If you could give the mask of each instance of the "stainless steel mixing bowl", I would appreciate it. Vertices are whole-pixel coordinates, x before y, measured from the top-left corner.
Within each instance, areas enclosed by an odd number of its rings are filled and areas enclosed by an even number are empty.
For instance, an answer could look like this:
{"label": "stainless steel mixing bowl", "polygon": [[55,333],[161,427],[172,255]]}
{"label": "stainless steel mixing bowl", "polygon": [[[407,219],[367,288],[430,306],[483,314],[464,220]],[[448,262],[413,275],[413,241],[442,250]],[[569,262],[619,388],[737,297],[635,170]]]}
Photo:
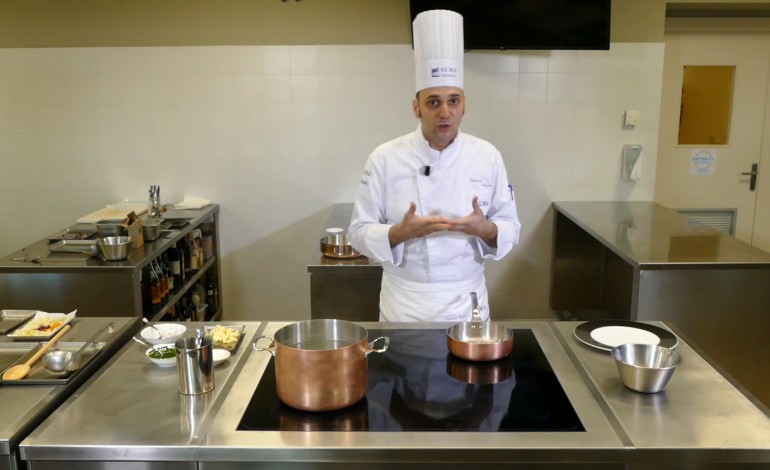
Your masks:
{"label": "stainless steel mixing bowl", "polygon": [[105,260],[112,261],[121,260],[128,257],[132,240],[130,236],[120,236],[116,237],[112,237],[98,238],[97,245],[101,254]]}
{"label": "stainless steel mixing bowl", "polygon": [[625,386],[636,391],[646,393],[656,393],[664,390],[676,369],[682,362],[681,356],[674,350],[655,345],[643,344],[624,344],[613,348],[611,352],[616,364],[622,381]]}

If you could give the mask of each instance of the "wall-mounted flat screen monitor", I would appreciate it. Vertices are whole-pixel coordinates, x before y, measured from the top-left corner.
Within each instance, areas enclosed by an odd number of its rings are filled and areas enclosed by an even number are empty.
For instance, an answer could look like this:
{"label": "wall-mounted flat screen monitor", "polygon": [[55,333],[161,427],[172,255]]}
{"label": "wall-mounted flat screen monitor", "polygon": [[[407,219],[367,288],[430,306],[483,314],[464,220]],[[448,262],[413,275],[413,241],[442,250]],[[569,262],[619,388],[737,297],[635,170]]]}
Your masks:
{"label": "wall-mounted flat screen monitor", "polygon": [[505,50],[509,49],[526,50],[609,50],[610,39],[611,0],[410,0],[411,21],[422,11],[440,9],[456,11],[463,16],[465,50]]}

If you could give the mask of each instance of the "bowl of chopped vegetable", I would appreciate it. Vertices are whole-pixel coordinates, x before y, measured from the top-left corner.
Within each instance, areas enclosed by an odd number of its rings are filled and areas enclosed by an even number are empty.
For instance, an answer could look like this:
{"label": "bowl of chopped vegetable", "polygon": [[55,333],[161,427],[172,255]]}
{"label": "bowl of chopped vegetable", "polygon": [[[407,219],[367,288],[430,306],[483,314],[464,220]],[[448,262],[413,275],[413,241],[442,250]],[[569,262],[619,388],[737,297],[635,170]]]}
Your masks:
{"label": "bowl of chopped vegetable", "polygon": [[176,365],[176,348],[174,344],[159,344],[147,349],[144,353],[150,361],[162,367],[170,367]]}

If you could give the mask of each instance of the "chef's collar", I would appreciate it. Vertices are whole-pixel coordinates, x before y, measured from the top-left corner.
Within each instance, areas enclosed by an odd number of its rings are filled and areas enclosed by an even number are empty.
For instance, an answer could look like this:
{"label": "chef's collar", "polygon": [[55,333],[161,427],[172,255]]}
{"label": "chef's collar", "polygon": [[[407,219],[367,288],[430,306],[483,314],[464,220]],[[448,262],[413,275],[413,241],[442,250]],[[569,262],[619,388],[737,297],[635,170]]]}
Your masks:
{"label": "chef's collar", "polygon": [[416,142],[420,154],[424,156],[428,156],[430,161],[424,163],[432,163],[440,160],[442,161],[452,157],[457,153],[457,149],[463,134],[459,128],[457,134],[450,144],[442,150],[438,150],[431,147],[429,142],[425,137],[421,128],[421,124],[418,124],[416,132],[417,135]]}

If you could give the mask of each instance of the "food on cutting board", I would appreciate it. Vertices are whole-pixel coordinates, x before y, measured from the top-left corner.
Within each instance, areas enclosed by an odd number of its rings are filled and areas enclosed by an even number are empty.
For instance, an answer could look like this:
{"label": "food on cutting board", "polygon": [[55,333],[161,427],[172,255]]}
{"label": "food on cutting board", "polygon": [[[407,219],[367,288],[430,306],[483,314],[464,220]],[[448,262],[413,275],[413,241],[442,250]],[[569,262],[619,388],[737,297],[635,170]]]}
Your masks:
{"label": "food on cutting board", "polygon": [[62,326],[65,321],[64,319],[34,318],[21,328],[16,330],[13,334],[13,336],[39,336],[43,337],[51,335],[55,330]]}
{"label": "food on cutting board", "polygon": [[220,347],[226,349],[233,349],[237,344],[241,334],[235,329],[223,326],[224,325],[216,325],[210,332],[212,339],[212,343],[214,347]]}

